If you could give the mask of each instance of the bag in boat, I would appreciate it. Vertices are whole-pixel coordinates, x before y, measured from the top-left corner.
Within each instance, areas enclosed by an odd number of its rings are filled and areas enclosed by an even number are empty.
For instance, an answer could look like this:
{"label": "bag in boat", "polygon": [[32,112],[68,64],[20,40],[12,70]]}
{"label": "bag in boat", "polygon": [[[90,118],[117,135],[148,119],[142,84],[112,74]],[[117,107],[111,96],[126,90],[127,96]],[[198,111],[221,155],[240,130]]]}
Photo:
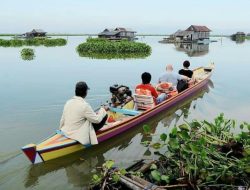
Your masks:
{"label": "bag in boat", "polygon": [[177,87],[177,89],[178,93],[179,93],[187,89],[188,87],[188,82],[184,80],[178,80]]}

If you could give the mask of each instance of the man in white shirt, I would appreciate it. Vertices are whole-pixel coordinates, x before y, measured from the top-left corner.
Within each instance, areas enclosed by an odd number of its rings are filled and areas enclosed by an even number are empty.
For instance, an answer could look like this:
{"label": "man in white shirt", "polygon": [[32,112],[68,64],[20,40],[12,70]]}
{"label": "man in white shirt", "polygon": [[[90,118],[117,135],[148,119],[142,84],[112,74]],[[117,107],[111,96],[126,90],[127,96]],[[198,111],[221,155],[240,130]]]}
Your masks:
{"label": "man in white shirt", "polygon": [[[95,113],[89,104],[84,99],[87,95],[88,87],[85,82],[77,82],[75,90],[75,96],[71,99],[67,101],[65,105],[60,123],[60,130],[64,133],[66,137],[76,140],[82,144],[98,144],[96,135],[95,130],[99,130],[105,123],[107,118],[107,114],[104,108],[100,108],[99,112]],[[95,129],[93,126],[94,123]]]}
{"label": "man in white shirt", "polygon": [[188,77],[181,75],[177,73],[173,72],[173,66],[170,64],[169,63],[166,67],[166,72],[164,73],[160,76],[158,81],[159,83],[166,82],[172,83],[173,86],[176,87],[178,83],[178,80],[188,80],[186,81],[191,80]]}

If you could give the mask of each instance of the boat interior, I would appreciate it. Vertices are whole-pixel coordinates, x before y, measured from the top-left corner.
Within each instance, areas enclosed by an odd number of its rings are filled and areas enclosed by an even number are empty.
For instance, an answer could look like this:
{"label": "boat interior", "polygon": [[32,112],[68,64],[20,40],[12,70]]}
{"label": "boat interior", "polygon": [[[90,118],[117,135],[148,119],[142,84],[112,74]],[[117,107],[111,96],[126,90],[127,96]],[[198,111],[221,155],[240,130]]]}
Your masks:
{"label": "boat interior", "polygon": [[[108,116],[108,118],[105,124],[99,131],[104,131],[117,125],[131,119],[131,118],[148,110],[156,106],[154,102],[153,97],[149,95],[143,95],[133,94],[133,98],[123,106],[119,106],[115,107],[114,106],[110,106],[108,112],[107,110]],[[193,71],[193,78],[191,83],[189,83],[189,88],[197,84],[202,81],[210,75],[212,70],[213,70],[214,66],[213,64],[209,64],[211,65],[207,67],[200,67],[194,70]],[[179,92],[171,94],[163,103],[173,97],[178,95],[178,93]],[[139,104],[143,105],[145,106],[139,106],[141,105]]]}

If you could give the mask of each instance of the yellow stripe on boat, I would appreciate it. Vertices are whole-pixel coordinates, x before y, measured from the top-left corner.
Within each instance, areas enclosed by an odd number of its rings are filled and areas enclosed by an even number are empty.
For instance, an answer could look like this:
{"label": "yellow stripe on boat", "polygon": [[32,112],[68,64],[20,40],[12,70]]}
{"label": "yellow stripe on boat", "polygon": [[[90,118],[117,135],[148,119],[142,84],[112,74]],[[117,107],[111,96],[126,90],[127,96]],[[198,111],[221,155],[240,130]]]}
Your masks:
{"label": "yellow stripe on boat", "polygon": [[63,156],[70,154],[74,152],[76,152],[85,148],[84,147],[82,144],[77,144],[75,145],[74,145],[60,149],[56,150],[48,151],[50,152],[45,152],[40,154],[44,161],[52,160],[53,159]]}

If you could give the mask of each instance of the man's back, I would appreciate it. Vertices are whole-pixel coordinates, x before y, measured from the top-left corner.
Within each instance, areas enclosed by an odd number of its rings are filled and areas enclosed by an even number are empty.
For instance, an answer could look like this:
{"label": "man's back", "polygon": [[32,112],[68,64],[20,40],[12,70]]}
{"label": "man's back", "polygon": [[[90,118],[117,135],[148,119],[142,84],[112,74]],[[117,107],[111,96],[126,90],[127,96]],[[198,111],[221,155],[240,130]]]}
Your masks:
{"label": "man's back", "polygon": [[177,86],[178,80],[184,79],[182,77],[182,76],[176,73],[167,71],[168,72],[163,73],[159,78],[159,83],[164,82],[169,82],[173,84],[173,86]]}
{"label": "man's back", "polygon": [[84,108],[87,106],[84,104],[88,104],[82,99],[84,98],[76,97],[76,96],[69,100],[68,100],[64,107],[64,127],[66,127],[69,131],[69,129],[73,131],[81,127],[81,126],[84,122],[86,120],[84,117]]}
{"label": "man's back", "polygon": [[149,90],[151,94],[155,99],[156,97],[157,99],[158,95],[155,88],[150,84],[140,84],[136,86],[136,89],[142,89]]}

